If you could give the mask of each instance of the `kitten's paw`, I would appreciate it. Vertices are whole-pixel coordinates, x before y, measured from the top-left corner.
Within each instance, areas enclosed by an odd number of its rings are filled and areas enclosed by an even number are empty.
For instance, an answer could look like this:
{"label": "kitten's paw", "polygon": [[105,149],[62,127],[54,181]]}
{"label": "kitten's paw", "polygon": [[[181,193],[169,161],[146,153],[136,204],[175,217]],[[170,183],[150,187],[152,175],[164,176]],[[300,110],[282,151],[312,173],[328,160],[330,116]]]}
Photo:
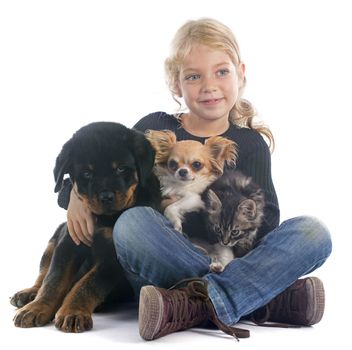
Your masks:
{"label": "kitten's paw", "polygon": [[210,265],[210,271],[214,273],[219,273],[223,272],[224,268],[224,266],[219,262],[212,262]]}

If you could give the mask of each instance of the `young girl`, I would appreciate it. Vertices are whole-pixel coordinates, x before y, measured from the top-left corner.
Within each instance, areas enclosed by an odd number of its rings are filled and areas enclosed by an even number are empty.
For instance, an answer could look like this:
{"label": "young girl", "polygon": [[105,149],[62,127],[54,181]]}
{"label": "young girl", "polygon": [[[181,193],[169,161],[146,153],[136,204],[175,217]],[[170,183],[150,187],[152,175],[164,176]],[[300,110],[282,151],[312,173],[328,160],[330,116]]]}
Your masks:
{"label": "young girl", "polygon": [[[331,253],[331,242],[329,232],[321,222],[312,217],[299,217],[288,220],[279,225],[279,207],[271,176],[271,163],[269,147],[262,136],[273,146],[274,142],[270,130],[254,123],[254,110],[251,104],[241,97],[246,83],[244,66],[235,37],[229,28],[212,18],[186,22],[177,32],[173,42],[171,54],[165,65],[170,89],[176,101],[182,97],[189,110],[176,116],[161,112],[153,113],[143,118],[134,127],[144,132],[148,129],[162,130],[167,129],[174,131],[178,140],[196,140],[204,143],[207,138],[214,135],[220,135],[235,141],[238,146],[237,169],[253,179],[265,191],[266,205],[264,222],[259,231],[259,242],[250,253],[229,263],[224,271],[218,274],[209,273],[209,257],[193,246],[189,240],[175,230],[163,215],[147,207],[132,208],[124,212],[117,221],[114,230],[114,240],[119,260],[136,292],[140,293],[139,314],[140,335],[145,339],[151,340],[176,331],[193,327],[210,320],[227,333],[240,337],[248,337],[248,332],[233,327],[244,315],[256,322],[271,321],[302,325],[313,325],[321,320],[324,309],[324,290],[322,282],[318,278],[310,277],[298,280],[302,276],[311,272],[323,264]],[[70,234],[75,242],[89,244],[94,226],[92,215],[85,209],[72,190],[68,210],[68,222]],[[189,227],[195,230],[202,230],[202,221],[191,217]]]}

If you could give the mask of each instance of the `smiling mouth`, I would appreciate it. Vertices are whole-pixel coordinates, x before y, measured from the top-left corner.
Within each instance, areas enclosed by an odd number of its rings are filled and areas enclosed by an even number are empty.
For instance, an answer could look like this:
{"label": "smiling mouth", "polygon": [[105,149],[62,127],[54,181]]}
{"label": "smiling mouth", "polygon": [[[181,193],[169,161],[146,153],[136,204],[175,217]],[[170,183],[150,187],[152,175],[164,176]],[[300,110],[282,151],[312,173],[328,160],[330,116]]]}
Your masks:
{"label": "smiling mouth", "polygon": [[218,99],[213,98],[215,99],[211,99],[201,100],[200,102],[205,105],[215,105],[222,101],[223,98],[216,98]]}

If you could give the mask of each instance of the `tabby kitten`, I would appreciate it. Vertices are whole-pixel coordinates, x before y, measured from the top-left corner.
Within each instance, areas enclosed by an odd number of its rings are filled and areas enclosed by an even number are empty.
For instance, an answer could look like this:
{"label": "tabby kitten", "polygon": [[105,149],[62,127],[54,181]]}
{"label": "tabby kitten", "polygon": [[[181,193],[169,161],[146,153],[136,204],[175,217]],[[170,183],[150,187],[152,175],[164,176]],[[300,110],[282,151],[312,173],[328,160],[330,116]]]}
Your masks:
{"label": "tabby kitten", "polygon": [[207,232],[204,238],[190,238],[193,243],[206,250],[208,254],[212,259],[210,270],[214,272],[221,272],[228,263],[234,258],[243,256],[251,250],[256,238],[257,229],[261,226],[264,212],[264,207],[265,203],[263,191],[254,182],[251,178],[247,177],[237,170],[228,170],[217,180],[202,194],[202,198],[205,204],[205,219],[207,228]]}

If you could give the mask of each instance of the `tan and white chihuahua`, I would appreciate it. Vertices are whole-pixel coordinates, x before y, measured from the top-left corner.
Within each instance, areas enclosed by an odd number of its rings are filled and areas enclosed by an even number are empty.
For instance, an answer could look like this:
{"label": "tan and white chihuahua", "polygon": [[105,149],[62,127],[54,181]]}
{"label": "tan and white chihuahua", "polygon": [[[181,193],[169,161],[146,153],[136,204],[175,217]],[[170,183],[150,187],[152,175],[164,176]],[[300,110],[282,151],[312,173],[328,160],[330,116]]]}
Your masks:
{"label": "tan and white chihuahua", "polygon": [[147,137],[156,151],[155,164],[155,172],[160,181],[163,199],[162,206],[164,209],[164,214],[170,221],[176,229],[182,232],[182,224],[186,213],[204,209],[204,204],[200,196],[208,186],[223,174],[225,163],[234,166],[237,158],[237,147],[236,143],[226,138],[219,136],[214,136],[207,139],[204,145],[200,142],[192,140],[177,141],[176,136],[172,131],[166,130],[162,131],[148,130]]}

